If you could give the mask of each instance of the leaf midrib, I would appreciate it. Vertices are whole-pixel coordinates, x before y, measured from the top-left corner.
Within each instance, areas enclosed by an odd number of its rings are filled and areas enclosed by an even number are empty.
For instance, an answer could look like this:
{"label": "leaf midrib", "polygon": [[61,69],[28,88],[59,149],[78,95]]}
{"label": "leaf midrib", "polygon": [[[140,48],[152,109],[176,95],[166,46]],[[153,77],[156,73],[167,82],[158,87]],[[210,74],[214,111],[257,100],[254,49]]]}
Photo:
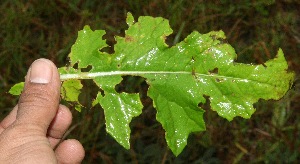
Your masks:
{"label": "leaf midrib", "polygon": [[189,74],[194,76],[197,77],[213,77],[223,79],[229,79],[241,81],[246,82],[255,82],[263,84],[272,85],[268,83],[250,79],[234,77],[218,75],[219,74],[208,74],[194,73],[186,71],[110,71],[108,72],[94,72],[88,73],[90,72],[85,72],[70,74],[61,74],[60,77],[61,81],[64,81],[72,79],[92,79],[97,77],[114,76],[119,75],[123,76],[127,75],[138,76],[142,76],[148,74],[176,74],[180,75],[185,74],[185,75]]}

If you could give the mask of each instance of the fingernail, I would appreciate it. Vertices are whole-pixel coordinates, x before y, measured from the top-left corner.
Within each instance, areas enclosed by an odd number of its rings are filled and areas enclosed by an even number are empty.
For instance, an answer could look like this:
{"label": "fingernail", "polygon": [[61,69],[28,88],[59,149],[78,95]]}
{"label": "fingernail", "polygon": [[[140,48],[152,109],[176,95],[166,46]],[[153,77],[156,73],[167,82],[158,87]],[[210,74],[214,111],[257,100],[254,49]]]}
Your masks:
{"label": "fingernail", "polygon": [[34,61],[31,66],[30,71],[30,78],[29,78],[31,83],[44,84],[45,84],[49,83],[52,77],[52,67],[50,63],[47,60],[43,59],[39,59],[35,61]]}

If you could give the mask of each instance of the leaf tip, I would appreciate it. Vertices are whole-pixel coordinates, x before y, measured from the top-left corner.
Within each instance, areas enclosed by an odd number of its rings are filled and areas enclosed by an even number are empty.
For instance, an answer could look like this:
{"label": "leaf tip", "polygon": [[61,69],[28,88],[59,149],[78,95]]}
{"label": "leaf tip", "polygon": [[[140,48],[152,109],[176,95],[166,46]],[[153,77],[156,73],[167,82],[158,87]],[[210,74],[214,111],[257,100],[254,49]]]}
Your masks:
{"label": "leaf tip", "polygon": [[280,47],[277,52],[276,58],[277,57],[278,58],[282,58],[283,57],[284,59],[284,54],[282,49]]}
{"label": "leaf tip", "polygon": [[276,56],[274,60],[284,63],[286,66],[285,66],[287,70],[288,65],[283,51],[280,47],[277,52]]}
{"label": "leaf tip", "polygon": [[135,23],[133,15],[129,12],[127,14],[126,22],[128,26],[131,26]]}
{"label": "leaf tip", "polygon": [[91,29],[89,25],[85,25],[83,29],[83,31],[90,30],[91,30]]}

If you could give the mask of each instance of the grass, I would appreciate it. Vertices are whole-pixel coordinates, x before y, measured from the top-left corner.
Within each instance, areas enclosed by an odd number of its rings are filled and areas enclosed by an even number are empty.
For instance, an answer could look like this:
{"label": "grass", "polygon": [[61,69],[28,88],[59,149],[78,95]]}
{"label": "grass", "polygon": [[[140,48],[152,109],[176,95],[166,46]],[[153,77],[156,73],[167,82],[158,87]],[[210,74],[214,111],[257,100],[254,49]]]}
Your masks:
{"label": "grass", "polygon": [[[174,32],[167,40],[168,44],[172,45],[183,39],[194,30],[204,33],[214,30],[223,30],[227,36],[227,40],[236,50],[238,54],[238,61],[248,63],[261,63],[275,56],[279,46],[284,51],[291,70],[296,72],[295,86],[281,101],[261,101],[255,105],[257,112],[248,120],[237,118],[230,122],[218,117],[215,112],[206,109],[207,132],[192,134],[189,138],[188,145],[183,152],[176,158],[167,147],[164,137],[164,131],[159,123],[155,119],[156,112],[150,99],[143,98],[144,107],[142,115],[134,119],[131,125],[132,132],[131,139],[131,150],[125,150],[106,133],[103,110],[98,106],[91,108],[91,100],[95,95],[94,84],[90,81],[85,81],[85,95],[81,95],[81,101],[86,106],[81,114],[73,110],[73,123],[67,134],[67,138],[76,138],[82,142],[86,151],[85,163],[241,163],[245,161],[256,163],[296,163],[300,161],[300,118],[299,87],[300,60],[299,56],[300,48],[300,37],[299,33],[300,25],[300,3],[295,0],[284,1],[280,0],[275,2],[271,0],[257,1],[246,0],[241,3],[227,0],[211,1],[193,0],[189,1],[153,0],[137,1],[133,0],[97,1],[87,1],[77,0],[72,2],[61,0],[47,0],[43,3],[35,0],[24,1],[18,0],[1,0],[0,5],[0,17],[0,96],[1,120],[17,102],[17,98],[11,96],[6,92],[13,84],[23,80],[29,66],[35,59],[43,57],[51,60],[59,66],[64,66],[67,62],[67,56],[77,36],[77,31],[81,29],[88,23],[93,29],[104,29],[108,32],[105,36],[109,45],[115,44],[113,35],[124,35],[124,31],[127,27],[125,21],[126,13],[131,11],[135,18],[144,15],[159,16],[169,19]],[[131,84],[138,91],[142,92],[148,87],[138,80],[134,81],[129,78],[125,82]]]}

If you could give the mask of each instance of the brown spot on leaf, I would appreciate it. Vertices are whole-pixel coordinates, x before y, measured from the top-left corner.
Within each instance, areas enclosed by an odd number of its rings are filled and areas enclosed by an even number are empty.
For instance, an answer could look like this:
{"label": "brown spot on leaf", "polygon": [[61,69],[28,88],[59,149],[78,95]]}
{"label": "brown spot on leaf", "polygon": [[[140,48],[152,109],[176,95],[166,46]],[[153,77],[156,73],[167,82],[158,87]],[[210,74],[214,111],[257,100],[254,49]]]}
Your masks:
{"label": "brown spot on leaf", "polygon": [[134,38],[130,36],[126,35],[125,38],[125,42],[133,42],[134,40]]}

